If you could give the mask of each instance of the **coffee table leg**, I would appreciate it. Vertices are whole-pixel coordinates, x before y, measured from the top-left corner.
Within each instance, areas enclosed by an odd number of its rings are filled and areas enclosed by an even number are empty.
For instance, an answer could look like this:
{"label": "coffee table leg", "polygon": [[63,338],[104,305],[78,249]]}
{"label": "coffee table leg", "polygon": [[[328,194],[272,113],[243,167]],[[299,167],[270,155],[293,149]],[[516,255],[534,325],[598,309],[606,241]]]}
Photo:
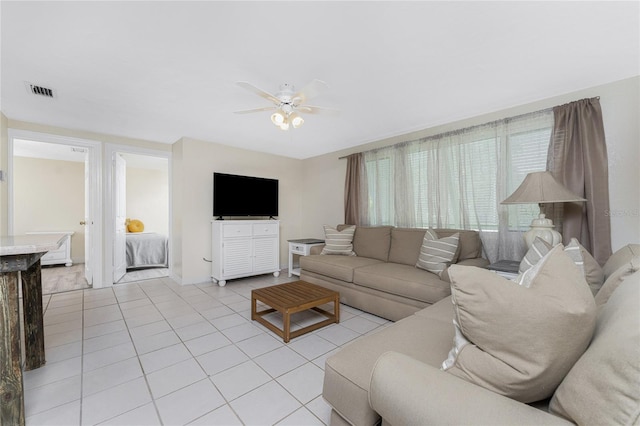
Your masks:
{"label": "coffee table leg", "polygon": [[257,313],[257,303],[256,299],[252,294],[251,303],[251,318],[252,320],[256,320],[257,316],[256,311]]}
{"label": "coffee table leg", "polygon": [[340,305],[339,298],[337,295],[334,300],[334,312],[336,320],[336,324],[340,322]]}
{"label": "coffee table leg", "polygon": [[290,339],[290,313],[286,310],[283,314],[283,339],[285,343],[288,343]]}

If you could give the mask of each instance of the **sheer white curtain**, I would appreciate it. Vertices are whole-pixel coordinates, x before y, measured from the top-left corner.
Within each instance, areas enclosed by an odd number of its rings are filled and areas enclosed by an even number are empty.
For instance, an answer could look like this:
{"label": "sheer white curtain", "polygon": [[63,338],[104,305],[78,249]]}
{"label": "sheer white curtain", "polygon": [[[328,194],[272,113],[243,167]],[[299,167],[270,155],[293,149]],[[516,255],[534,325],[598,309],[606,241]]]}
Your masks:
{"label": "sheer white curtain", "polygon": [[513,192],[529,172],[545,170],[547,153],[553,120],[553,110],[546,110],[404,143],[363,153],[366,170],[365,186],[367,191],[367,225],[392,225],[402,227],[421,227],[474,229],[480,232],[486,255],[491,262],[500,259],[521,259],[526,249],[522,235],[539,211],[536,205],[504,206],[499,203]]}

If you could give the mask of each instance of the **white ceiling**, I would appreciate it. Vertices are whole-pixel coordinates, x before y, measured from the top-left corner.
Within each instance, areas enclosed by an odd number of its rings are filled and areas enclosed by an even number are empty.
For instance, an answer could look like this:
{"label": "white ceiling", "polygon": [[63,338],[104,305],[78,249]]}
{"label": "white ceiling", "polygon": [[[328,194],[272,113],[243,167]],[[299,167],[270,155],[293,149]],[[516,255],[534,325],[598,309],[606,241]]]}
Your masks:
{"label": "white ceiling", "polygon": [[[640,74],[640,2],[616,2],[459,2],[366,2],[235,2],[18,2],[1,1],[1,112],[12,119],[150,140],[170,144],[183,136],[297,158],[306,158],[392,136],[522,104]],[[233,84],[244,80],[272,93],[284,82],[301,87],[316,77],[331,87],[311,103],[341,110],[339,117],[308,115],[303,127],[285,132],[272,125],[267,112],[239,116],[232,111],[269,106],[269,102]],[[25,81],[55,89],[55,100],[29,94]]]}

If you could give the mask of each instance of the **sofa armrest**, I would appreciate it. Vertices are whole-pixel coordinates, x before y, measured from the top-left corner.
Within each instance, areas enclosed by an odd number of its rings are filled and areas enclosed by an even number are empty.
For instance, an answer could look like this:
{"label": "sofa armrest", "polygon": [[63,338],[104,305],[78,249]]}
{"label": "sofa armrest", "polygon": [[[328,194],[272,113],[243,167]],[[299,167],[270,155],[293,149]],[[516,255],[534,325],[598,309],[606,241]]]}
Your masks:
{"label": "sofa armrest", "polygon": [[530,406],[500,395],[397,352],[387,352],[379,357],[372,373],[369,395],[369,401],[372,408],[390,425],[447,424],[488,424],[497,425],[504,424],[569,425],[573,424],[566,420]]}
{"label": "sofa armrest", "polygon": [[315,245],[311,247],[310,246],[310,250],[309,254],[312,255],[317,255],[321,254],[322,251],[325,246],[324,244],[320,245]]}

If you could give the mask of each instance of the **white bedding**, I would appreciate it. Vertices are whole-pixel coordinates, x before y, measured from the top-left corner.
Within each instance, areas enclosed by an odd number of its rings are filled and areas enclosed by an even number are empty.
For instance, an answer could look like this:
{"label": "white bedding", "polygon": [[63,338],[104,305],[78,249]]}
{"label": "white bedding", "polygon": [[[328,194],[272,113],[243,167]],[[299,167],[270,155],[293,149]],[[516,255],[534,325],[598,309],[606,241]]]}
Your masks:
{"label": "white bedding", "polygon": [[150,232],[145,232],[141,233],[126,233],[126,249],[127,269],[154,267],[168,267],[168,238],[161,234]]}

